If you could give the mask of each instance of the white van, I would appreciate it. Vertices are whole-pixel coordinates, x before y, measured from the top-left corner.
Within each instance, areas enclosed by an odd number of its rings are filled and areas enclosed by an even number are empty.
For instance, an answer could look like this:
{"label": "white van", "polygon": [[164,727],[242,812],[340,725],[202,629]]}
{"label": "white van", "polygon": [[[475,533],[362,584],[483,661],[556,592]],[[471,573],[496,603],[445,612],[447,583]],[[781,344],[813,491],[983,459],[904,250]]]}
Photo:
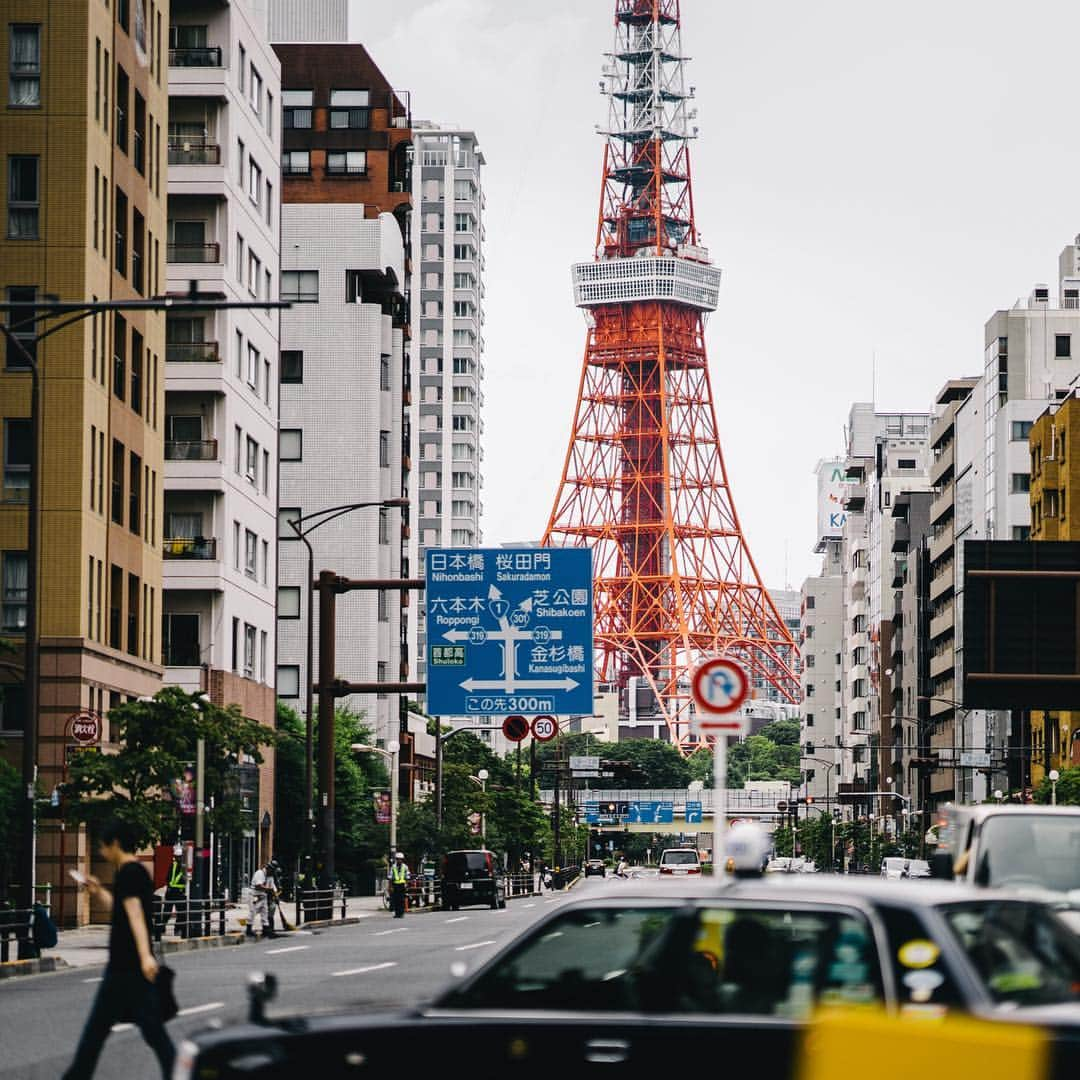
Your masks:
{"label": "white van", "polygon": [[701,873],[701,864],[698,852],[694,849],[676,848],[672,849],[666,849],[662,852],[659,862],[659,875],[671,875],[682,876]]}

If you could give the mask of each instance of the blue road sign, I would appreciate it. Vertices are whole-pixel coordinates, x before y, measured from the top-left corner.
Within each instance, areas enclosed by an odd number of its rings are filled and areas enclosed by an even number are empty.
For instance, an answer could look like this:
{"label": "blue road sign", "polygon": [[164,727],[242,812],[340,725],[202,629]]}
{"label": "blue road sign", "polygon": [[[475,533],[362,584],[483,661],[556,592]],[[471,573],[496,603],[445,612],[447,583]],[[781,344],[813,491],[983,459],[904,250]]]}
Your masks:
{"label": "blue road sign", "polygon": [[641,806],[643,805],[636,802],[628,803],[625,818],[626,822],[632,824],[637,824],[641,822]]}
{"label": "blue road sign", "polygon": [[639,820],[641,824],[653,824],[657,822],[658,818],[659,802],[652,801],[638,803],[640,813]]}
{"label": "blue road sign", "polygon": [[513,548],[509,549],[428,549],[426,556],[427,704],[431,714],[456,716],[529,714],[586,715],[593,713],[593,646],[592,551],[579,548]]}
{"label": "blue road sign", "polygon": [[702,802],[687,801],[685,805],[685,820],[687,824],[695,823],[702,824]]}
{"label": "blue road sign", "polygon": [[674,806],[673,802],[666,801],[657,804],[656,823],[672,823],[674,814]]}

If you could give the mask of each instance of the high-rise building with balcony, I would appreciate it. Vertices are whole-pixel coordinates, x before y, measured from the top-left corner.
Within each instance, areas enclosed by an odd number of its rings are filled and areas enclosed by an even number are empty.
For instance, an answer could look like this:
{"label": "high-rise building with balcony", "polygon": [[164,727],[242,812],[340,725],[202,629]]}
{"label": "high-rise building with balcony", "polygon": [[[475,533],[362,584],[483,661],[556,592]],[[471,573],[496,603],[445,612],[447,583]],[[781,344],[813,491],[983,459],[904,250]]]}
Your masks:
{"label": "high-rise building with balcony", "polygon": [[[407,577],[408,510],[377,504],[408,495],[410,369],[408,303],[411,136],[407,94],[395,91],[363,46],[337,43],[275,44],[282,67],[283,132],[282,297],[296,304],[282,315],[278,628],[278,696],[303,713],[311,674],[306,665],[308,556],[287,522],[330,508],[367,503],[310,533],[316,573],[325,568],[355,581]],[[336,674],[350,683],[398,682],[408,677],[407,615],[399,592],[367,590],[342,594],[337,600]],[[405,725],[400,694],[350,694],[340,704],[362,714],[378,742],[401,741],[403,792],[414,790],[407,766],[411,738]],[[311,631],[318,642],[317,618]]]}
{"label": "high-rise building with balcony", "polygon": [[[208,693],[218,705],[238,704],[246,716],[273,727],[275,720],[275,612],[278,451],[278,311],[236,309],[170,314],[166,322],[164,438],[164,592],[162,641],[167,682]],[[252,0],[172,0],[169,25],[168,208],[168,293],[238,303],[276,299],[279,285],[280,163],[280,66],[268,42],[264,11]],[[235,890],[272,850],[272,832],[258,828],[264,810],[273,812],[272,751],[261,766],[241,765],[240,783],[246,787],[252,820],[243,838],[222,852],[222,879]]]}
{"label": "high-rise building with balcony", "polygon": [[[35,348],[41,378],[38,507],[37,637],[40,653],[37,764],[40,789],[51,792],[62,780],[71,716],[91,709],[103,718],[102,747],[114,745],[109,709],[157,690],[161,684],[162,538],[161,529],[166,325],[163,314],[129,310],[97,315],[63,329]],[[7,4],[0,32],[0,48],[9,65],[0,135],[4,151],[6,219],[0,238],[0,288],[6,301],[27,302],[48,294],[70,302],[139,300],[164,292],[166,235],[164,133],[168,120],[166,43],[161,27],[162,7],[148,0],[119,4]],[[7,343],[0,368],[0,429],[3,474],[0,492],[0,635],[22,647],[27,625],[28,519],[31,399],[25,356]],[[60,832],[55,822],[42,821],[38,830],[36,879],[54,882],[53,911],[67,924],[89,918],[89,904],[60,870]],[[27,717],[18,654],[0,672],[0,755],[17,762]],[[92,853],[84,838],[68,831],[66,867],[87,870]],[[5,317],[31,349],[34,330],[13,314]]]}
{"label": "high-rise building with balcony", "polygon": [[[479,546],[482,542],[484,326],[484,198],[481,175],[485,160],[473,131],[419,122],[414,132],[413,213],[413,252],[412,317],[418,377],[412,412],[413,501],[416,522],[414,563],[422,574],[427,548]],[[421,613],[413,644],[419,679],[424,679],[426,641]]]}

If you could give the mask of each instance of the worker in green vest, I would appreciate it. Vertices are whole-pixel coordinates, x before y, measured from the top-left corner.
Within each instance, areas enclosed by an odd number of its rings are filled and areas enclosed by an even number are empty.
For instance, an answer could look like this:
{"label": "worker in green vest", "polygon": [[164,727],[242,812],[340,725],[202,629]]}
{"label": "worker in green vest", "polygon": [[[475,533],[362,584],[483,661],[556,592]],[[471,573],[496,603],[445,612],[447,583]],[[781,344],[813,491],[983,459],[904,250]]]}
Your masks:
{"label": "worker in green vest", "polygon": [[186,901],[187,897],[187,879],[182,860],[183,850],[181,844],[174,846],[174,856],[167,883],[162,910],[159,932],[159,939],[164,933],[172,912],[176,911],[176,934],[181,937],[187,937]]}
{"label": "worker in green vest", "polygon": [[391,907],[395,918],[403,918],[405,911],[407,886],[411,876],[410,871],[404,860],[404,853],[397,851],[390,869]]}

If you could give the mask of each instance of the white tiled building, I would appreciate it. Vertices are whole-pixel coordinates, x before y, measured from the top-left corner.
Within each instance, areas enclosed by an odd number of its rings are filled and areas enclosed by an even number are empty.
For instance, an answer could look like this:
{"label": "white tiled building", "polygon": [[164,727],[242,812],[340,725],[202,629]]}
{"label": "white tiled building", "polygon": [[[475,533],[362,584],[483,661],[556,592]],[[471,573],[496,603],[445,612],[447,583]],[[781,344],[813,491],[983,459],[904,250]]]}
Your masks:
{"label": "white tiled building", "polygon": [[[222,704],[238,703],[246,715],[270,725],[274,723],[278,377],[278,311],[232,309],[167,316],[165,382],[164,573],[163,641],[166,682],[208,692]],[[280,200],[279,64],[268,44],[263,12],[251,1],[173,0],[170,13],[167,272],[169,294],[238,302],[278,298]],[[229,874],[238,881],[252,871],[256,854],[254,824],[230,860]],[[264,775],[261,808],[273,810],[272,788]]]}
{"label": "white tiled building", "polygon": [[[413,564],[422,575],[425,549],[436,547],[473,547],[481,545],[484,346],[484,205],[482,170],[485,162],[474,131],[417,122],[414,127],[412,244],[413,258],[412,290],[413,362],[412,448]],[[417,679],[424,680],[426,671],[421,594],[418,617],[410,626],[412,656],[416,657]]]}
{"label": "white tiled building", "polygon": [[[395,326],[392,311],[401,309],[405,259],[401,231],[393,214],[366,219],[364,205],[343,203],[287,203],[282,210],[282,297],[306,300],[282,316],[281,459],[278,693],[301,712],[305,709],[307,552],[287,524],[288,519],[332,507],[401,497],[403,330]],[[336,675],[350,682],[396,681],[399,677],[401,607],[396,592],[355,591],[337,597]],[[372,506],[345,515],[312,533],[316,575],[325,568],[352,579],[400,577],[401,510]],[[398,737],[397,697],[357,695],[341,699],[344,706],[364,713],[378,740]],[[317,659],[318,618],[314,622]]]}

